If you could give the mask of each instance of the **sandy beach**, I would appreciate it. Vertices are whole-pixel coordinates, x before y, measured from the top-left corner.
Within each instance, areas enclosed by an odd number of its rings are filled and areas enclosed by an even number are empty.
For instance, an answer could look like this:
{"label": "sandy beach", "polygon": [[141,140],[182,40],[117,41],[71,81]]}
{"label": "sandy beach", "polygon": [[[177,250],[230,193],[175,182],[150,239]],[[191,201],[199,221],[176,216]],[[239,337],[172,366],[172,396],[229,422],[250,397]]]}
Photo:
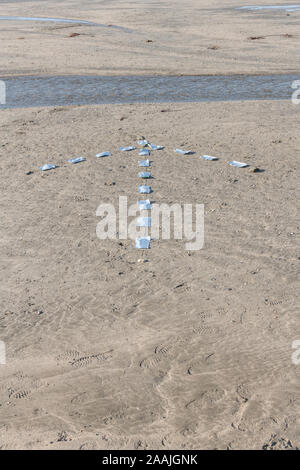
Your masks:
{"label": "sandy beach", "polygon": [[[0,109],[1,225],[0,341],[5,342],[7,363],[0,366],[0,449],[300,449],[300,366],[292,362],[292,343],[299,339],[299,167],[300,137],[298,127],[300,107],[287,100],[235,102],[114,105]],[[298,63],[300,11],[291,13],[236,13],[239,2],[198,0],[155,2],[129,1],[75,2],[1,2],[1,15],[55,17],[81,19],[108,25],[104,27],[0,21],[0,76],[30,74],[36,75],[83,74],[113,75],[147,74],[219,74],[300,72]],[[158,203],[205,204],[205,242],[202,251],[186,251],[183,240],[153,240],[150,250],[135,250],[132,240],[98,240],[96,210],[100,203],[118,204],[119,196],[127,196],[130,203],[137,201],[138,152],[120,153],[119,146],[135,144],[142,135],[166,149],[151,153],[152,200]],[[227,164],[232,159],[250,164],[248,168],[234,168]],[[192,150],[195,154],[182,157],[173,151],[178,147]],[[83,155],[87,161],[72,166],[66,159]],[[57,164],[57,169],[43,173],[38,168],[45,163]],[[111,157],[95,159],[96,152],[111,150]],[[201,161],[202,154],[217,155],[218,161]],[[132,32],[111,28],[110,24],[126,28]],[[262,36],[266,39],[250,40],[250,36]],[[68,37],[76,31],[80,36]]]}
{"label": "sandy beach", "polygon": [[[168,0],[163,2],[137,0],[133,1],[109,0],[82,2],[78,0],[26,1],[17,1],[1,2],[1,15],[68,18],[94,22],[102,26],[92,26],[68,24],[23,22],[1,22],[0,38],[1,44],[0,69],[1,75],[26,74],[97,74],[101,75],[152,74],[215,74],[300,72],[298,60],[300,12],[271,11],[251,12],[235,9],[246,3],[241,0],[184,0]],[[272,0],[257,0],[254,5],[273,5]],[[69,37],[76,32],[79,36]]]}

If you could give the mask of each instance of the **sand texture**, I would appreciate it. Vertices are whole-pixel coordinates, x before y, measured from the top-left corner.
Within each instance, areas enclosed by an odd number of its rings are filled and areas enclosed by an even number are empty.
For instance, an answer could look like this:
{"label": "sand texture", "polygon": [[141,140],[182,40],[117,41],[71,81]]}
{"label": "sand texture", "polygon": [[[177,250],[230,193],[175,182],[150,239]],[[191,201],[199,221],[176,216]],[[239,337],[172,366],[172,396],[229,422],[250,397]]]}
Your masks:
{"label": "sand texture", "polygon": [[[299,367],[292,363],[292,341],[299,339],[299,132],[295,123],[299,117],[299,108],[289,102],[237,102],[233,103],[74,107],[1,111],[1,299],[0,338],[7,344],[7,366],[0,366],[0,447],[36,449],[229,449],[300,448],[299,421]],[[137,153],[121,154],[118,146],[133,144],[143,134],[166,149],[152,154],[153,200],[160,203],[205,203],[205,245],[203,250],[191,252],[185,250],[183,241],[154,240],[149,251],[134,250],[132,241],[99,240],[96,235],[96,209],[101,202],[117,202],[120,195],[127,195],[129,202],[136,202],[138,180]],[[232,158],[266,170],[260,173],[230,167],[227,163]],[[60,167],[48,173],[39,172],[39,165],[55,162]],[[177,146],[194,150],[196,155],[182,156],[173,153]],[[88,161],[73,166],[66,162],[67,158],[84,155]],[[205,162],[198,157],[203,153],[219,156],[219,162]],[[106,150],[113,152],[110,158],[95,159],[94,154]]]}
{"label": "sand texture", "polygon": [[[170,74],[174,75],[187,74],[279,73],[299,72],[299,38],[300,12],[270,11],[252,12],[235,10],[240,6],[246,4],[244,0],[168,0],[161,2],[154,0],[97,0],[81,1],[77,0],[23,1],[1,1],[0,15],[67,18],[90,21],[104,26],[92,26],[54,23],[0,21],[0,75],[27,74],[96,74],[103,75]],[[253,4],[260,5],[278,3],[271,0],[256,0]]]}

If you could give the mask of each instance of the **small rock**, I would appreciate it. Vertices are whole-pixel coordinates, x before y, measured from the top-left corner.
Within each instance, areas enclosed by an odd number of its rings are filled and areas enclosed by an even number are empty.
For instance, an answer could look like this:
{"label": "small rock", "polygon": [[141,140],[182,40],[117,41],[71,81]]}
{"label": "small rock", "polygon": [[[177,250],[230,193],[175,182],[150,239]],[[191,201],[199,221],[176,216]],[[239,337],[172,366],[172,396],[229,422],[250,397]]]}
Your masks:
{"label": "small rock", "polygon": [[257,167],[252,167],[254,168],[250,168],[249,171],[251,173],[257,173],[265,171]]}
{"label": "small rock", "polygon": [[181,283],[175,286],[176,289],[184,286],[185,284],[186,283]]}

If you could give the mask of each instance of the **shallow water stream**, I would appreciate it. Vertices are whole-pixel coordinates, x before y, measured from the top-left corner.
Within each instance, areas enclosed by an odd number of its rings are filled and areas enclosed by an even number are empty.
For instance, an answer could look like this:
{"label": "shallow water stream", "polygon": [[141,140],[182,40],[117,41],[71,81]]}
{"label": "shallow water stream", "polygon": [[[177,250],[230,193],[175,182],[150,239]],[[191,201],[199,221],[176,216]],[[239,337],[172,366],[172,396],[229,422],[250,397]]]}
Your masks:
{"label": "shallow water stream", "polygon": [[239,10],[259,11],[270,10],[281,10],[289,12],[298,11],[300,10],[300,5],[298,4],[291,4],[287,5],[271,5],[251,6],[243,6],[236,8]]}
{"label": "shallow water stream", "polygon": [[259,75],[209,76],[60,76],[43,77],[33,76],[21,76],[2,78],[6,88],[6,104],[0,107],[12,108],[50,106],[100,104],[141,103],[196,102],[213,101],[260,100],[277,100],[290,99],[294,90],[291,86],[294,80],[300,80],[300,75],[286,74],[284,75]]}
{"label": "shallow water stream", "polygon": [[5,21],[25,21],[56,22],[60,23],[77,24],[81,24],[93,26],[98,24],[84,20],[65,19],[61,18],[38,17],[34,17],[12,16],[0,16],[0,20]]}

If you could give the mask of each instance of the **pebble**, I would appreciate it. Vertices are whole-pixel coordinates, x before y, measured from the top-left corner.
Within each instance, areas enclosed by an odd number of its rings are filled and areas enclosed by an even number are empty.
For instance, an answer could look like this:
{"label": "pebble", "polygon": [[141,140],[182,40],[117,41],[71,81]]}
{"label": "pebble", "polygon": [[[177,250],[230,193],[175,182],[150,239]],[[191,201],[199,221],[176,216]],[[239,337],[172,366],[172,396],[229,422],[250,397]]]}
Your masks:
{"label": "pebble", "polygon": [[254,173],[258,173],[264,171],[262,170],[261,169],[257,167],[252,167],[254,168],[250,168],[249,171],[249,172]]}

